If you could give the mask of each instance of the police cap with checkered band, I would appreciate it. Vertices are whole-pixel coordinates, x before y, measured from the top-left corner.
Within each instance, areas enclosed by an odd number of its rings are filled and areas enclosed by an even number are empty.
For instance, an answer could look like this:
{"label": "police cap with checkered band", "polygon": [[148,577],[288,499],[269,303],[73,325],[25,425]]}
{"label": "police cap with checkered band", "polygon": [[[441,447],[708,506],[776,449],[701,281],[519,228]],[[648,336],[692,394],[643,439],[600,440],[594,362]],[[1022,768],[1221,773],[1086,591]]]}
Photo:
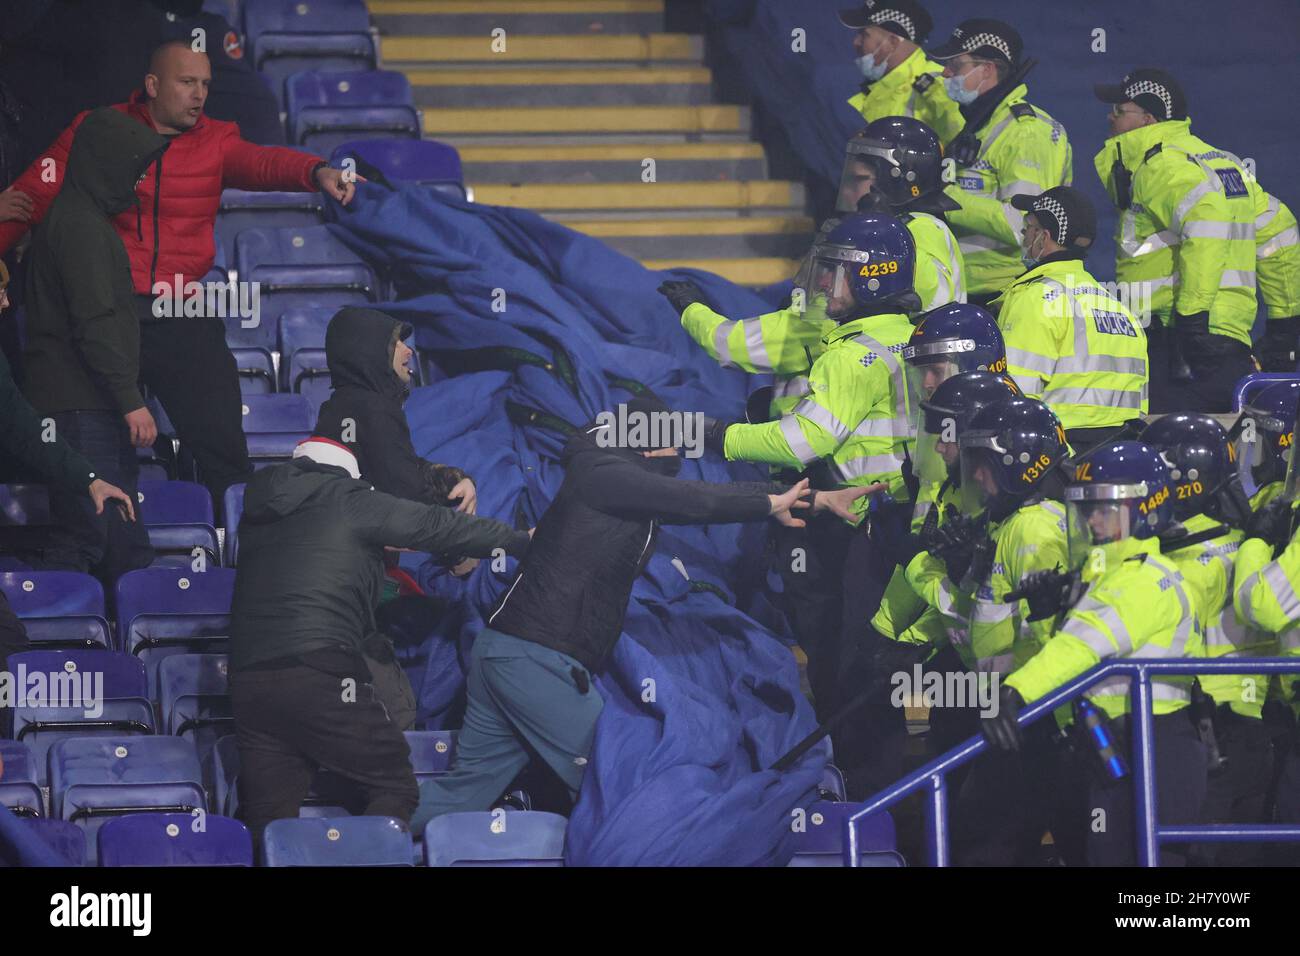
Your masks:
{"label": "police cap with checkered band", "polygon": [[1091,245],[1096,236],[1097,224],[1094,206],[1086,195],[1079,190],[1066,186],[1056,186],[1038,195],[1020,194],[1011,198],[1010,203],[1014,208],[1034,215],[1040,225],[1045,229],[1056,244],[1066,248],[1072,247],[1085,248]]}
{"label": "police cap with checkered band", "polygon": [[993,19],[972,19],[963,22],[956,27],[948,41],[928,53],[930,58],[936,60],[951,59],[963,54],[982,59],[1004,61],[1014,67],[1018,66],[1023,49],[1022,39],[1017,31],[1007,23]]}
{"label": "police cap with checkered band", "polygon": [[1103,103],[1116,104],[1132,102],[1153,115],[1158,121],[1179,120],[1187,118],[1187,104],[1185,96],[1179,84],[1170,74],[1157,69],[1143,68],[1132,71],[1118,84],[1099,84],[1094,87],[1095,94]]}
{"label": "police cap with checkered band", "polygon": [[847,28],[860,29],[875,26],[893,33],[915,44],[920,44],[927,38],[933,26],[931,15],[915,0],[866,0],[861,6],[839,11],[839,19]]}

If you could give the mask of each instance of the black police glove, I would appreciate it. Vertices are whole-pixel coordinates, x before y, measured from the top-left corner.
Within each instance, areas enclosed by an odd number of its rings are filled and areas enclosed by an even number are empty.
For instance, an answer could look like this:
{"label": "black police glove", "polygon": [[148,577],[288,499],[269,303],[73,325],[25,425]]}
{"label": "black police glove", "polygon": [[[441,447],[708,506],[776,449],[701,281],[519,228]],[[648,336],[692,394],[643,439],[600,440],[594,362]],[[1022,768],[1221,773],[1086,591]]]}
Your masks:
{"label": "black police glove", "polygon": [[944,562],[950,580],[957,583],[964,578],[971,564],[976,543],[983,531],[976,520],[964,515],[954,515],[946,520],[938,529],[934,545],[929,549],[930,553]]}
{"label": "black police glove", "polygon": [[1020,582],[1018,586],[1004,597],[1004,603],[1011,603],[1025,599],[1029,609],[1028,621],[1032,622],[1053,617],[1074,605],[1081,594],[1082,589],[1077,572],[1064,572],[1057,570],[1047,570],[1026,575]]}
{"label": "black police glove", "polygon": [[1295,714],[1291,704],[1282,699],[1272,698],[1265,701],[1261,715],[1265,727],[1269,729],[1270,737],[1285,737],[1295,732],[1297,723]]}
{"label": "black police glove", "polygon": [[703,442],[704,448],[725,457],[724,448],[725,433],[730,424],[726,422],[703,415]]}
{"label": "black police glove", "polygon": [[1245,532],[1247,538],[1260,538],[1271,546],[1275,552],[1287,544],[1291,533],[1292,516],[1291,512],[1292,502],[1279,499],[1270,502],[1253,514],[1247,522]]}
{"label": "black police glove", "polygon": [[982,534],[974,543],[970,563],[962,584],[965,591],[972,592],[987,581],[992,571],[996,549],[996,543],[986,534]]}
{"label": "black police glove", "polygon": [[917,555],[928,550],[928,546],[922,534],[918,533],[909,533],[898,548],[898,565],[905,569]]}
{"label": "black police glove", "polygon": [[1004,751],[1018,751],[1021,745],[1022,735],[1017,719],[1019,714],[1025,703],[1022,697],[1014,688],[1004,685],[1000,689],[997,712],[990,716],[981,716],[981,730],[987,742],[994,748]]}
{"label": "black police glove", "polygon": [[689,280],[667,280],[658,287],[657,291],[667,299],[680,316],[691,304],[705,301],[702,292],[696,284]]}
{"label": "black police glove", "polygon": [[915,475],[910,455],[905,452],[903,463],[901,467],[901,474],[905,487],[907,491],[909,500],[916,501],[920,488],[920,483],[919,478]]}
{"label": "black police glove", "polygon": [[1300,355],[1300,316],[1267,320],[1265,334],[1259,345],[1257,354],[1264,372],[1295,372]]}

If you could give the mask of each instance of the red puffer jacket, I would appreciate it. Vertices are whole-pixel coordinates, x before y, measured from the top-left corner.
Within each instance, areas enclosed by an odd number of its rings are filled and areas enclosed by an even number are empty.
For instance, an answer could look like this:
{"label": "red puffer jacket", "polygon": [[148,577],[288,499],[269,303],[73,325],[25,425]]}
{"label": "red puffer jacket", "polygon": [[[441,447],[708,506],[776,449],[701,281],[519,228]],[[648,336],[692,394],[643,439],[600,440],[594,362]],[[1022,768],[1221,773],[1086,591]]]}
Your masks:
{"label": "red puffer jacket", "polygon": [[[257,146],[242,139],[236,124],[203,116],[193,128],[171,138],[171,146],[137,187],[139,206],[116,217],[113,222],[129,256],[135,292],[150,295],[156,280],[170,285],[178,272],[186,280],[200,280],[212,267],[215,255],[214,226],[223,187],[250,190],[315,191],[312,170],[322,159],[290,148]],[[33,198],[35,210],[32,224],[14,221],[0,223],[0,256],[13,247],[31,225],[40,221],[60,188],[73,135],[87,113],[83,112],[12,185]],[[112,107],[152,126],[141,92],[130,101]]]}

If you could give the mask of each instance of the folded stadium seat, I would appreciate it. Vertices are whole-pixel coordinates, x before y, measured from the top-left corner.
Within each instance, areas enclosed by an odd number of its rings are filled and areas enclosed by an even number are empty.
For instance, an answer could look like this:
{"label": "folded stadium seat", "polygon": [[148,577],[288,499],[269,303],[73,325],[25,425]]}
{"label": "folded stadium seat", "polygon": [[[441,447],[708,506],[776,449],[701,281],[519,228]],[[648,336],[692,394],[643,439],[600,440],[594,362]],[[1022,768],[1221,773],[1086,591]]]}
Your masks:
{"label": "folded stadium seat", "polygon": [[266,866],[413,866],[414,850],[409,832],[395,819],[389,817],[357,816],[336,818],[304,818],[275,820],[266,827],[263,840],[264,859]]}
{"label": "folded stadium seat", "polygon": [[180,481],[142,481],[138,483],[137,497],[141,507],[139,516],[144,522],[153,549],[162,556],[181,556],[183,565],[189,566],[194,547],[203,548],[208,554],[207,561],[220,565],[221,557],[211,496],[207,488],[199,483]]}
{"label": "folded stadium seat", "polygon": [[258,329],[266,348],[273,349],[279,317],[289,308],[314,306],[338,309],[345,305],[379,301],[383,291],[376,272],[334,235],[328,226],[309,226],[298,228],[256,228],[243,230],[236,239],[236,259],[240,280],[258,282],[259,322]]}
{"label": "folded stadium seat", "polygon": [[409,79],[402,73],[383,70],[372,70],[365,72],[327,72],[315,71],[296,73],[285,79],[288,139],[290,144],[323,155],[342,143],[361,137],[388,137],[418,140],[421,134],[421,116],[414,104]]}
{"label": "folded stadium seat", "polygon": [[363,0],[258,0],[244,8],[244,26],[254,68],[268,77],[283,110],[284,106],[284,78],[291,74],[307,70],[366,70],[375,68],[377,57],[366,4]]}
{"label": "folded stadium seat", "polygon": [[24,623],[29,639],[42,648],[65,647],[110,648],[112,643],[105,607],[105,597],[102,585],[92,575],[71,571],[25,571],[0,573],[0,587],[14,612]]}
{"label": "folded stadium seat", "polygon": [[423,780],[448,772],[454,752],[457,730],[439,730],[437,731],[406,731],[405,736],[410,749],[410,758],[417,780]]}
{"label": "folded stadium seat", "polygon": [[223,496],[223,512],[225,523],[225,536],[224,547],[225,555],[224,564],[229,567],[236,567],[238,552],[238,526],[242,508],[246,484],[242,482],[228,486]]}
{"label": "folded stadium seat", "polygon": [[831,764],[827,764],[818,787],[819,799],[834,802],[843,802],[846,798],[846,782],[842,771],[838,768]]}
{"label": "folded stadium seat", "polygon": [[212,751],[212,787],[210,791],[212,812],[234,818],[238,809],[237,783],[239,770],[239,753],[237,739],[232,733],[217,739]]}
{"label": "folded stadium seat", "polygon": [[447,813],[429,821],[424,832],[424,854],[427,866],[562,866],[566,819],[560,815],[537,811],[506,813],[496,810],[488,812]]}
{"label": "folded stadium seat", "polygon": [[13,739],[29,746],[38,783],[44,786],[47,781],[47,753],[57,741],[70,737],[139,734],[153,734],[155,725],[153,707],[148,698],[146,673],[142,662],[120,652],[98,649],[53,649],[20,652],[9,656],[9,671],[14,675],[16,692],[23,687],[27,692],[13,709]]}
{"label": "folded stadium seat", "polygon": [[465,185],[460,156],[457,150],[448,144],[426,139],[369,139],[348,142],[337,146],[331,155],[331,164],[337,167],[348,158],[356,160],[358,171],[364,176],[367,167],[376,170],[390,181],[413,182],[430,187],[460,199],[472,200],[472,191]]}
{"label": "folded stadium seat", "polygon": [[207,807],[198,759],[191,744],[179,737],[157,736],[76,737],[57,741],[49,753],[51,816],[77,823],[86,831],[87,862],[93,865],[97,857],[97,832],[107,819],[149,810],[190,815]]}
{"label": "folded stadium seat", "polygon": [[206,814],[201,817],[176,813],[134,813],[106,821],[98,832],[99,866],[104,867],[143,866],[253,866],[253,853],[251,834],[243,824],[225,816]]}
{"label": "folded stadium seat", "polygon": [[248,396],[243,399],[243,425],[250,459],[255,470],[290,459],[297,444],[309,437],[315,426],[315,413],[310,401],[304,395],[290,394]]}
{"label": "folded stadium seat", "polygon": [[146,407],[154,418],[158,433],[153,447],[135,449],[140,471],[138,480],[172,480],[178,476],[177,460],[179,456],[179,442],[175,428],[157,398],[145,393]]}
{"label": "folded stadium seat", "polygon": [[9,740],[0,740],[0,763],[3,767],[3,773],[0,777],[0,804],[8,808],[18,816],[37,817],[46,815],[43,796],[38,781],[38,775],[34,756],[27,744]]}
{"label": "folded stadium seat", "polygon": [[235,245],[238,234],[247,228],[303,228],[324,223],[324,199],[319,192],[250,191],[226,188],[222,193],[217,218],[217,234],[219,242],[219,258],[223,258],[227,268],[234,268],[237,262]]}
{"label": "folded stadium seat", "polygon": [[210,566],[206,571],[196,572],[189,569],[152,567],[130,571],[120,577],[115,586],[118,642],[124,651],[139,657],[153,670],[162,657],[189,652],[224,652],[228,649],[229,611],[233,593],[235,573],[232,569]]}
{"label": "folded stadium seat", "polygon": [[160,717],[159,728],[161,732],[183,737],[193,742],[200,760],[205,788],[210,791],[215,787],[214,749],[218,739],[233,733],[234,728],[228,681],[228,657],[223,654],[177,654],[163,658],[159,663],[157,675],[157,695]]}
{"label": "folded stadium seat", "polygon": [[83,830],[75,824],[62,820],[30,817],[23,819],[23,824],[30,829],[35,836],[69,867],[79,867],[84,865],[86,854],[86,842]]}
{"label": "folded stadium seat", "polygon": [[[844,821],[863,806],[856,803],[817,801],[807,806],[804,831],[795,833],[796,852],[788,867],[842,867]],[[887,812],[879,812],[859,822],[858,833],[860,866],[899,867],[906,864],[897,850],[893,820]]]}

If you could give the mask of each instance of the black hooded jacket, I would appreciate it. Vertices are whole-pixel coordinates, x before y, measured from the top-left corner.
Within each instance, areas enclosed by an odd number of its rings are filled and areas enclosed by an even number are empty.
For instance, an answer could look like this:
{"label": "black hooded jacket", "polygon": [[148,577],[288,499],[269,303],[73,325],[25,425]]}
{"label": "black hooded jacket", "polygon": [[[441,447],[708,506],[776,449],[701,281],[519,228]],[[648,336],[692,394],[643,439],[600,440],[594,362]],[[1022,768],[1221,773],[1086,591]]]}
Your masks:
{"label": "black hooded jacket", "polygon": [[[372,308],[343,308],[332,319],[327,330],[326,351],[333,392],[320,409],[315,434],[346,445],[356,454],[361,475],[380,491],[412,500],[428,499],[422,469],[424,462],[415,452],[403,406],[410,390],[393,369],[393,357],[397,342],[411,334],[410,326]],[[458,469],[438,465],[444,484],[449,488],[466,475]]]}
{"label": "black hooded jacket", "polygon": [[513,583],[488,617],[487,625],[498,631],[552,648],[575,658],[590,671],[599,671],[620,635],[633,582],[653,553],[657,524],[703,524],[758,520],[770,514],[769,494],[780,494],[789,488],[766,483],[715,484],[671,478],[655,472],[655,464],[664,459],[647,459],[632,450],[600,446],[586,429],[570,440],[561,457],[567,473],[558,493],[536,527],[532,543]]}
{"label": "black hooded jacket", "polygon": [[24,350],[25,392],[34,407],[43,413],[77,410],[106,410],[124,414],[144,406],[137,382],[139,371],[139,329],[127,252],[110,219],[137,203],[135,188],[140,177],[168,146],[166,139],[126,114],[104,107],[87,116],[73,139],[62,188],[34,235],[28,261],[26,345]]}

